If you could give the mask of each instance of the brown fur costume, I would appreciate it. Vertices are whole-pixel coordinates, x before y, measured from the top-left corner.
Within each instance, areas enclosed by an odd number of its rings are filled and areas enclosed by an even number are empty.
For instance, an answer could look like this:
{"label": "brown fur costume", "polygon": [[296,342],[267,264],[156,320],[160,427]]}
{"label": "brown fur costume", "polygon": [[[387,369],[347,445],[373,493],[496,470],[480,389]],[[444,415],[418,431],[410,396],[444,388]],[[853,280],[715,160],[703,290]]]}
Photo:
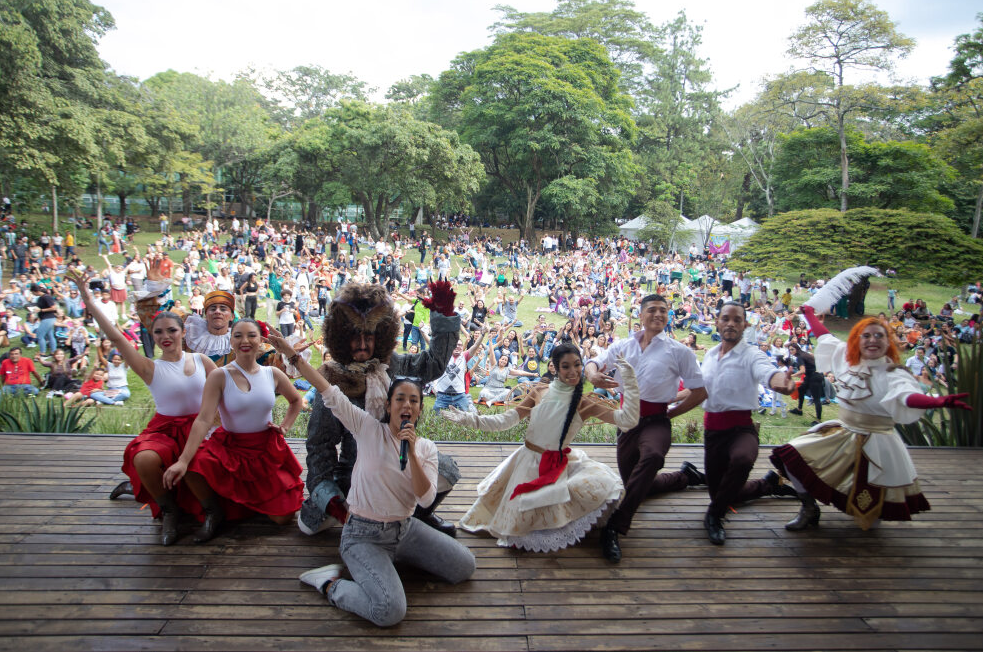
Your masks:
{"label": "brown fur costume", "polygon": [[[356,398],[365,395],[365,374],[381,363],[388,363],[395,348],[401,325],[388,292],[382,285],[347,283],[339,291],[327,310],[323,323],[323,341],[333,359],[320,370],[331,383],[338,386],[347,397]],[[365,362],[353,362],[351,355],[351,337],[360,332],[375,334],[374,357]]]}

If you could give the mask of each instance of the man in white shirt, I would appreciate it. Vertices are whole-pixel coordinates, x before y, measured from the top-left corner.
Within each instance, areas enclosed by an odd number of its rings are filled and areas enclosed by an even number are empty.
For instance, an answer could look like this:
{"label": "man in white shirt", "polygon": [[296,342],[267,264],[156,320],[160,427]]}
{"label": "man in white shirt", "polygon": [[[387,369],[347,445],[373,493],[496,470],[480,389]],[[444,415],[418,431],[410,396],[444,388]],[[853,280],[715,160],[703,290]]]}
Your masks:
{"label": "man in white shirt", "polygon": [[705,469],[711,501],[704,520],[708,537],[713,544],[722,545],[726,537],[721,521],[731,505],[768,495],[797,495],[791,487],[782,490],[779,475],[771,470],[763,479],[748,482],[749,475],[757,458],[759,447],[758,431],[750,416],[758,406],[757,388],[760,384],[782,394],[791,394],[796,387],[788,373],[781,373],[765,353],[744,341],[743,336],[747,323],[743,306],[735,302],[725,302],[722,307],[715,323],[722,342],[707,352],[701,365],[702,375],[708,395],[704,407],[704,437]]}
{"label": "man in white shirt", "polygon": [[[619,472],[625,485],[625,496],[617,510],[613,513],[601,535],[602,549],[605,557],[612,562],[620,561],[621,551],[617,536],[627,534],[633,517],[643,499],[652,494],[681,489],[704,482],[703,475],[688,461],[679,472],[659,474],[671,444],[671,417],[683,414],[701,403],[707,396],[698,362],[692,350],[668,336],[664,331],[668,320],[668,303],[662,295],[652,294],[642,299],[639,320],[643,329],[615,342],[598,357],[587,362],[585,370],[586,379],[596,387],[613,390],[621,385],[615,364],[620,357],[625,358],[634,369],[639,382],[641,419],[636,427],[626,432],[620,432],[617,441],[617,455]],[[680,380],[689,393],[670,410],[669,404],[676,402]],[[605,369],[614,369],[614,375],[605,375]]]}
{"label": "man in white shirt", "polygon": [[925,356],[926,352],[924,346],[918,346],[916,349],[916,355],[910,358],[906,362],[906,366],[912,374],[916,377],[920,376],[926,364]]}

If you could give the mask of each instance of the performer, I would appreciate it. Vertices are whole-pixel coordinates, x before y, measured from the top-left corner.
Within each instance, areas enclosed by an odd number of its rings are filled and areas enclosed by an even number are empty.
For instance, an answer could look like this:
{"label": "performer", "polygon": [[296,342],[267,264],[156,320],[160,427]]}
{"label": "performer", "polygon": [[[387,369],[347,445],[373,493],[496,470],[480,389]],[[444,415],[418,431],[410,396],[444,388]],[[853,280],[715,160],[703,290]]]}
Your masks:
{"label": "performer", "polygon": [[[339,387],[333,385],[292,350],[277,332],[271,331],[269,341],[296,366],[322,397],[322,405],[357,441],[359,452],[353,471],[348,499],[350,513],[341,535],[340,554],[352,577],[351,581],[340,579],[342,565],[334,564],[304,572],[300,577],[301,581],[314,587],[334,606],[354,613],[382,627],[395,625],[405,617],[406,597],[394,563],[408,564],[425,570],[450,583],[466,581],[475,571],[475,558],[467,548],[447,535],[410,517],[415,508],[431,506],[437,494],[438,474],[438,452],[433,441],[417,436],[415,430],[423,405],[422,386],[412,379],[395,378],[383,399],[381,419],[354,405]],[[391,345],[396,346],[394,329]]]}
{"label": "performer", "polygon": [[900,435],[894,429],[894,423],[911,423],[918,420],[925,409],[944,407],[970,409],[962,400],[967,394],[932,397],[920,393],[919,383],[899,362],[899,354],[887,324],[877,318],[866,318],[853,327],[845,343],[830,334],[811,305],[802,305],[801,311],[818,340],[815,349],[816,366],[819,372],[833,372],[839,407],[838,419],[822,423],[773,452],[770,460],[798,491],[802,504],[799,514],[784,527],[795,532],[819,524],[820,512],[816,498],[852,516],[860,527],[866,530],[878,520],[910,520],[912,514],[931,509],[922,493],[915,468]]}
{"label": "performer", "polygon": [[[221,290],[215,290],[207,294],[204,299],[203,316],[190,313],[184,317],[184,342],[185,350],[202,354],[210,359],[217,366],[227,365],[235,359],[230,340],[231,328],[234,318],[235,299],[231,293]],[[135,302],[142,326],[147,332],[157,310],[171,307],[171,281],[168,267],[164,264],[169,262],[162,256],[147,256],[147,279],[144,290],[135,293]],[[262,343],[257,359],[259,364],[275,366],[284,370],[282,360],[268,344]],[[133,488],[129,482],[122,482],[110,494],[111,500],[125,494],[133,494]],[[309,343],[304,342],[297,345],[296,349],[299,353],[308,347]],[[153,346],[149,346],[149,354],[153,354]]]}
{"label": "performer", "polygon": [[[379,418],[383,415],[386,392],[393,377],[414,377],[424,384],[440,377],[458,341],[461,319],[454,311],[454,293],[449,282],[429,283],[431,295],[420,300],[430,310],[431,344],[427,351],[415,354],[398,354],[394,351],[401,324],[388,294],[382,286],[347,282],[336,294],[324,318],[323,342],[333,359],[322,366],[321,373],[356,406]],[[298,524],[302,532],[312,535],[347,517],[344,500],[349,491],[357,450],[354,436],[325,406],[319,394],[314,396],[308,428],[307,449],[307,485],[309,494],[298,517]],[[414,516],[450,535],[454,535],[454,525],[437,516],[434,511],[460,477],[454,459],[440,453],[438,488],[433,503],[416,509]],[[337,446],[341,443],[340,461]]]}
{"label": "performer", "polygon": [[704,524],[709,539],[713,544],[722,545],[726,538],[722,522],[731,505],[768,495],[796,495],[790,487],[782,487],[778,474],[770,471],[764,478],[748,482],[748,478],[757,458],[759,447],[758,429],[751,419],[752,411],[758,408],[758,384],[783,394],[790,394],[796,387],[788,372],[780,372],[765,353],[742,340],[747,325],[745,308],[740,303],[729,301],[722,305],[715,324],[722,342],[707,352],[700,367],[708,395],[704,407],[704,465],[711,502],[705,515]]}
{"label": "performer", "polygon": [[453,422],[488,432],[506,430],[529,418],[523,446],[519,448],[478,485],[478,499],[460,521],[462,527],[471,532],[486,530],[498,539],[498,545],[540,552],[551,552],[576,543],[614,508],[625,491],[620,477],[606,465],[591,460],[583,451],[564,446],[574,439],[586,420],[594,417],[628,431],[638,423],[638,388],[633,369],[622,359],[617,362],[625,386],[624,409],[614,409],[597,394],[583,394],[582,359],[578,348],[570,342],[553,349],[551,361],[557,370],[557,380],[534,387],[517,407],[501,414],[484,415],[449,407],[440,414]]}
{"label": "performer", "polygon": [[[205,542],[214,537],[221,522],[226,518],[242,518],[256,512],[268,515],[275,523],[282,525],[292,521],[303,500],[302,468],[282,435],[289,430],[301,408],[301,397],[285,374],[278,369],[259,365],[256,359],[263,341],[263,328],[258,322],[248,319],[238,321],[232,330],[232,340],[236,354],[235,360],[209,374],[205,384],[200,413],[194,422],[187,442],[179,459],[164,472],[164,487],[172,488],[183,478],[202,505],[206,518],[194,537],[196,542]],[[272,421],[272,409],[278,392],[288,400],[288,409],[281,423],[276,426]],[[203,441],[215,418],[217,410],[223,424]]]}
{"label": "performer", "polygon": [[[627,534],[634,515],[645,496],[706,483],[705,476],[687,461],[679,472],[659,474],[671,444],[671,418],[684,413],[700,404],[707,396],[699,366],[694,353],[682,343],[670,338],[664,330],[668,321],[668,303],[662,295],[652,294],[641,299],[639,321],[643,329],[613,343],[598,357],[589,361],[586,366],[586,378],[596,387],[612,390],[621,386],[619,379],[603,374],[610,364],[623,357],[636,372],[640,389],[640,420],[636,427],[618,433],[617,454],[619,471],[625,485],[625,497],[600,534],[604,557],[613,562],[619,562],[622,554],[617,536]],[[668,405],[677,400],[680,381],[688,392],[671,410]]]}
{"label": "performer", "polygon": [[[160,360],[152,360],[138,353],[113,323],[99,310],[89,309],[101,329],[115,345],[129,367],[148,385],[156,406],[156,412],[146,427],[125,449],[122,470],[130,479],[124,484],[140,503],[150,504],[152,516],[162,520],[161,543],[166,546],[176,543],[181,510],[197,515],[200,511],[197,502],[184,483],[166,489],[163,482],[164,470],[177,460],[186,443],[192,423],[199,412],[206,374],[216,368],[210,360],[198,354],[188,354],[182,351],[183,322],[176,314],[165,312],[159,313],[151,323],[150,331],[155,343],[162,351]],[[87,307],[95,305],[83,276],[75,271],[68,271],[65,276],[78,287],[81,298]],[[121,494],[119,485],[114,491],[113,499]]]}

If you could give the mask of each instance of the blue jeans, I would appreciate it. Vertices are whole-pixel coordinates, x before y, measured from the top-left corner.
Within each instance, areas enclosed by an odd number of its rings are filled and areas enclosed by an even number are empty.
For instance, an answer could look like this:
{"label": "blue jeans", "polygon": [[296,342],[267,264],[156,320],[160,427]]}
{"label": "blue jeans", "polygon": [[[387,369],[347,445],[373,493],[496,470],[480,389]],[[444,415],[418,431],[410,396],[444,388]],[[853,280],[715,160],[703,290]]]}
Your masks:
{"label": "blue jeans", "polygon": [[108,255],[109,251],[109,245],[108,241],[100,237],[98,240],[98,248],[97,255],[101,255],[103,252],[103,248],[105,248]]}
{"label": "blue jeans", "polygon": [[124,401],[130,397],[130,392],[128,387],[122,387],[120,388],[115,388],[120,392],[113,397],[107,397],[105,393],[101,391],[92,393],[89,397],[102,404],[112,405],[117,402]]}
{"label": "blue jeans", "polygon": [[415,326],[412,326],[409,336],[409,341],[411,345],[418,344],[421,352],[427,350],[427,346],[420,331],[419,327]]}
{"label": "blue jeans", "polygon": [[689,327],[691,331],[696,332],[703,334],[710,334],[712,331],[712,327],[694,322],[695,323],[691,323]]}
{"label": "blue jeans", "polygon": [[458,394],[454,394],[439,392],[436,395],[433,410],[436,413],[445,408],[450,407],[455,407],[463,411],[475,411],[474,405],[469,394],[465,392]]}
{"label": "blue jeans", "polygon": [[2,393],[4,394],[15,395],[19,393],[26,395],[37,395],[39,390],[32,385],[26,384],[14,384],[3,386]]}
{"label": "blue jeans", "polygon": [[406,610],[406,596],[394,564],[399,563],[422,569],[451,584],[457,584],[470,578],[475,570],[475,558],[468,548],[454,539],[413,518],[384,523],[351,514],[342,531],[339,552],[353,580],[338,580],[332,583],[327,592],[327,598],[334,606],[360,616],[381,627],[395,626],[404,618]]}
{"label": "blue jeans", "polygon": [[56,320],[52,318],[40,320],[36,333],[36,336],[39,342],[39,352],[42,354],[53,353],[57,346],[57,342],[54,331],[54,324]]}

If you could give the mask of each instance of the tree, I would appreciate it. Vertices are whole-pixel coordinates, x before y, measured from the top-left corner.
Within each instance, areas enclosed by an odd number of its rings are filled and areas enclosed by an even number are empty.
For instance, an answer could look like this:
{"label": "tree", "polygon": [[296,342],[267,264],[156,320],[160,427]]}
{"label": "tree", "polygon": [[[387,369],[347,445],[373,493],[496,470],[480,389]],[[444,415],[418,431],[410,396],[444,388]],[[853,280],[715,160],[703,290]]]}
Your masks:
{"label": "tree", "polygon": [[[926,145],[908,141],[866,142],[862,135],[851,130],[845,133],[849,157],[853,160],[854,178],[851,194],[855,206],[869,206],[886,209],[903,208],[920,212],[948,213],[953,207],[952,201],[938,190],[952,175],[952,169]],[[781,150],[776,162],[776,184],[780,192],[780,206],[787,210],[829,207],[837,205],[836,187],[840,138],[832,128],[798,129],[781,137]]]}
{"label": "tree", "polygon": [[646,14],[637,10],[632,2],[625,0],[562,0],[552,12],[521,13],[509,5],[496,5],[495,10],[501,13],[501,18],[489,28],[496,34],[515,33],[534,33],[571,39],[588,38],[595,40],[605,48],[611,60],[621,73],[620,83],[624,89],[630,92],[640,83],[645,68],[654,53],[652,42],[654,30]]}
{"label": "tree", "polygon": [[[48,184],[56,202],[58,184],[73,185],[78,167],[88,164],[98,154],[93,131],[95,121],[89,107],[98,100],[105,88],[105,65],[100,59],[95,46],[97,39],[114,26],[112,17],[106,10],[85,0],[11,0],[0,5],[0,99],[0,172],[6,183],[16,174],[34,175]],[[57,212],[53,212],[53,228],[57,229]]]}
{"label": "tree", "polygon": [[653,38],[655,50],[651,60],[652,67],[635,96],[637,107],[635,117],[639,132],[637,152],[645,171],[646,194],[651,198],[681,204],[684,192],[701,192],[695,182],[706,161],[721,152],[722,146],[711,134],[713,125],[719,115],[719,101],[723,94],[710,89],[712,77],[705,60],[698,57],[702,28],[689,22],[683,11],[675,18],[660,27]]}
{"label": "tree", "polygon": [[375,90],[351,73],[333,73],[321,66],[315,65],[306,65],[279,72],[272,76],[250,75],[259,84],[279,106],[275,112],[279,120],[285,125],[298,125],[307,120],[321,116],[329,109],[337,107],[343,99],[366,101],[369,94]]}
{"label": "tree", "polygon": [[[516,219],[526,240],[534,241],[536,208],[546,189],[554,182],[571,186],[575,179],[596,179],[598,192],[625,195],[632,186],[635,169],[628,150],[635,134],[635,125],[629,113],[630,99],[618,89],[618,73],[602,47],[590,39],[573,40],[530,34],[504,34],[489,48],[459,56],[450,70],[440,75],[434,95],[438,113],[456,125],[464,140],[480,154],[486,173],[522,203],[523,209]],[[560,188],[547,194],[560,196]]]}
{"label": "tree", "polygon": [[639,233],[639,240],[652,242],[656,250],[667,250],[672,244],[676,234],[682,223],[682,218],[677,208],[670,203],[660,200],[653,200],[646,205],[645,209],[646,225]]}
{"label": "tree", "polygon": [[946,76],[932,79],[933,94],[940,108],[934,119],[932,141],[975,191],[975,199],[970,232],[973,238],[978,238],[983,204],[983,13],[976,16],[981,23],[974,32],[957,36],[955,46],[955,54],[949,65],[949,72]]}
{"label": "tree", "polygon": [[846,132],[846,116],[867,104],[868,94],[864,89],[846,85],[847,73],[852,70],[892,70],[894,56],[905,57],[914,47],[914,40],[899,33],[887,13],[878,9],[869,0],[820,0],[805,10],[809,21],[790,37],[789,55],[809,60],[814,71],[830,77],[833,83],[833,92],[827,97],[816,97],[815,104],[832,112],[839,137],[840,155],[840,211],[847,211],[850,182]]}
{"label": "tree", "polygon": [[829,278],[845,268],[860,265],[871,265],[884,271],[895,270],[899,278],[954,285],[962,285],[966,278],[977,278],[983,275],[983,244],[962,233],[951,219],[937,214],[869,208],[855,208],[844,213],[834,209],[805,210],[779,214],[767,220],[734,255],[735,262],[749,267],[755,275],[779,278],[797,278],[802,273],[814,278]]}
{"label": "tree", "polygon": [[195,126],[195,137],[185,145],[191,151],[214,163],[213,175],[229,185],[235,199],[251,208],[255,185],[258,181],[260,167],[257,163],[258,155],[269,147],[274,134],[269,103],[259,92],[251,80],[242,75],[232,82],[214,81],[189,73],[180,73],[170,70],[153,76],[145,82],[156,98],[174,109],[184,121]]}

